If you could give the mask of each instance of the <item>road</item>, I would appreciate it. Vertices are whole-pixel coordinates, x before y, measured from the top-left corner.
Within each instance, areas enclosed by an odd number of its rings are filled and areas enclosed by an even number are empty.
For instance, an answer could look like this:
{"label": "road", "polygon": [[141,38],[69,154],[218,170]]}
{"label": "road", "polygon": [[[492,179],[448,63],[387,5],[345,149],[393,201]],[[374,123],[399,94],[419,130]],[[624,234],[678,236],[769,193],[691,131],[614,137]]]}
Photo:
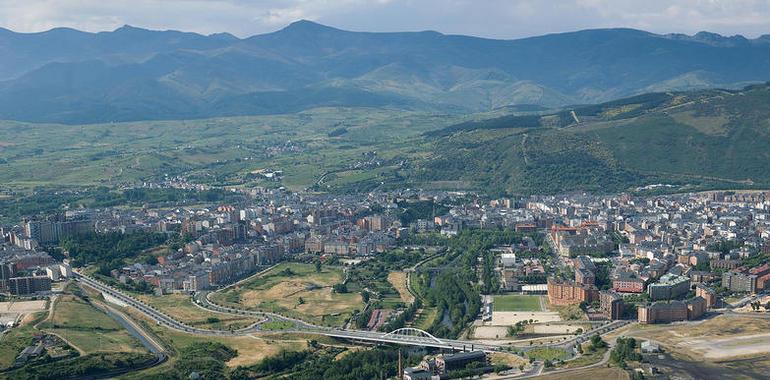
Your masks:
{"label": "road", "polygon": [[[288,332],[301,332],[312,333],[331,337],[369,342],[389,343],[456,350],[481,350],[489,352],[505,350],[508,346],[485,344],[473,341],[438,339],[422,331],[418,335],[397,334],[367,331],[334,329],[318,326],[296,319],[289,318],[274,313],[243,310],[226,307],[212,303],[208,296],[209,292],[201,292],[196,295],[196,304],[201,307],[213,311],[238,315],[252,315],[262,317],[261,321],[249,327],[237,330],[211,330],[198,328],[187,325],[144,303],[133,297],[89,277],[75,272],[76,280],[101,292],[109,295],[144,314],[159,325],[165,326],[178,331],[202,335],[225,336],[237,336],[248,335],[262,331],[261,324],[274,320],[289,321],[295,324],[293,328],[281,331]],[[594,334],[603,334],[625,325],[628,321],[615,321],[615,322],[590,330],[583,334],[562,342],[548,345],[517,347],[517,349],[524,350],[539,347],[559,347],[572,352],[575,343],[584,342]]]}
{"label": "road", "polygon": [[73,377],[82,380],[110,379],[122,374],[134,372],[142,370],[156,366],[164,362],[168,359],[168,355],[164,346],[134,321],[118,310],[104,303],[99,303],[98,307],[127,330],[133,336],[139,340],[145,348],[155,355],[155,359],[152,361],[103,373],[85,376],[80,375]]}

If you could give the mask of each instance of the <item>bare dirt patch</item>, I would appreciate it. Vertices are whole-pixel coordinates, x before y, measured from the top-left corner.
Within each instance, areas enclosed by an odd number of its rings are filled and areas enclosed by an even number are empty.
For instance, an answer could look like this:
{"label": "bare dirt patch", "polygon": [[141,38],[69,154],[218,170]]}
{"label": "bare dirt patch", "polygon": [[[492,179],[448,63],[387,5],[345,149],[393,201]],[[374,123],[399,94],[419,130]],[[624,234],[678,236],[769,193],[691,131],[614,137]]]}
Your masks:
{"label": "bare dirt patch", "polygon": [[408,291],[407,286],[407,273],[403,272],[397,272],[396,271],[388,273],[388,280],[391,284],[398,292],[400,296],[401,300],[408,304],[414,302],[414,296]]}
{"label": "bare dirt patch", "polygon": [[626,380],[630,378],[627,372],[618,368],[590,368],[588,369],[571,371],[555,374],[548,374],[538,377],[538,379],[549,380],[593,380],[597,379],[608,380]]}
{"label": "bare dirt patch", "polygon": [[624,335],[628,335],[644,339],[649,339],[659,342],[671,351],[679,352],[689,357],[700,360],[705,359],[718,361],[732,358],[765,355],[770,354],[770,319],[757,318],[738,316],[719,316],[712,319],[697,323],[687,323],[667,325],[636,326],[626,331]]}
{"label": "bare dirt patch", "polygon": [[556,322],[562,320],[558,312],[499,312],[495,311],[492,315],[491,325],[500,326],[506,326],[515,324],[517,322],[532,319],[535,323],[542,322]]}

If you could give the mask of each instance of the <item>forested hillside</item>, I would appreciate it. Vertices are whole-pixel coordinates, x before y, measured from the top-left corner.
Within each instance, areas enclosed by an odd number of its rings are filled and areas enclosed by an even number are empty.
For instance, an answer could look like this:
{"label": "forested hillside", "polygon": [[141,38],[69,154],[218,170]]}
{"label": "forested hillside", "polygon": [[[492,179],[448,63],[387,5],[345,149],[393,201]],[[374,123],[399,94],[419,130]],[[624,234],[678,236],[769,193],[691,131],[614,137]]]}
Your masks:
{"label": "forested hillside", "polygon": [[427,133],[427,137],[435,141],[435,154],[415,177],[446,181],[472,181],[495,192],[547,193],[577,191],[622,191],[657,183],[668,184],[680,189],[692,189],[706,187],[760,187],[770,185],[770,166],[765,164],[770,157],[770,88],[766,85],[758,85],[735,91],[713,90],[691,92],[650,94],[592,106],[569,108],[557,113],[522,116],[506,116],[489,120],[463,123]]}

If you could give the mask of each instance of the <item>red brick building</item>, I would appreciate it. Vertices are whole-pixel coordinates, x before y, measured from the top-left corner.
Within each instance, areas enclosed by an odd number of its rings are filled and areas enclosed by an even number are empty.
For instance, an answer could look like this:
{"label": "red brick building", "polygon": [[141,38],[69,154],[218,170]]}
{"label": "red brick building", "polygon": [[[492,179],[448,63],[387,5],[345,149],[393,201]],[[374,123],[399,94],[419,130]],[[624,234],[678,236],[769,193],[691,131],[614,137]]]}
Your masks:
{"label": "red brick building", "polygon": [[624,293],[644,293],[644,281],[638,278],[618,278],[613,280],[613,290]]}
{"label": "red brick building", "polygon": [[556,305],[561,305],[578,304],[582,302],[586,302],[590,303],[599,300],[599,291],[594,285],[583,285],[572,282],[560,282],[550,278],[547,283],[549,303]]}

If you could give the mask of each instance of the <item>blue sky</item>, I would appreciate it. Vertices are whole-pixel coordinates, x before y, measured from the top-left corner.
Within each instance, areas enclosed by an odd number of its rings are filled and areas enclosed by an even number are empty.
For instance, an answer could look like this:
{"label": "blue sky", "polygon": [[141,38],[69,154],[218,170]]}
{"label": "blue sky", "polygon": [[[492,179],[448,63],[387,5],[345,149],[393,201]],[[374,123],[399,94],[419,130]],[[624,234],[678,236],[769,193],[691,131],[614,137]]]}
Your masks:
{"label": "blue sky", "polygon": [[515,38],[592,28],[629,27],[660,33],[693,33],[704,30],[726,35],[741,34],[752,37],[770,33],[770,0],[685,0],[671,1],[649,0],[145,0],[0,0],[0,26],[20,32],[34,32],[62,26],[91,31],[112,30],[125,24],[154,29],[173,29],[205,33],[228,32],[242,37],[276,30],[296,20],[307,19],[344,29],[366,31],[404,31],[435,30],[450,34],[463,34],[495,38]]}

